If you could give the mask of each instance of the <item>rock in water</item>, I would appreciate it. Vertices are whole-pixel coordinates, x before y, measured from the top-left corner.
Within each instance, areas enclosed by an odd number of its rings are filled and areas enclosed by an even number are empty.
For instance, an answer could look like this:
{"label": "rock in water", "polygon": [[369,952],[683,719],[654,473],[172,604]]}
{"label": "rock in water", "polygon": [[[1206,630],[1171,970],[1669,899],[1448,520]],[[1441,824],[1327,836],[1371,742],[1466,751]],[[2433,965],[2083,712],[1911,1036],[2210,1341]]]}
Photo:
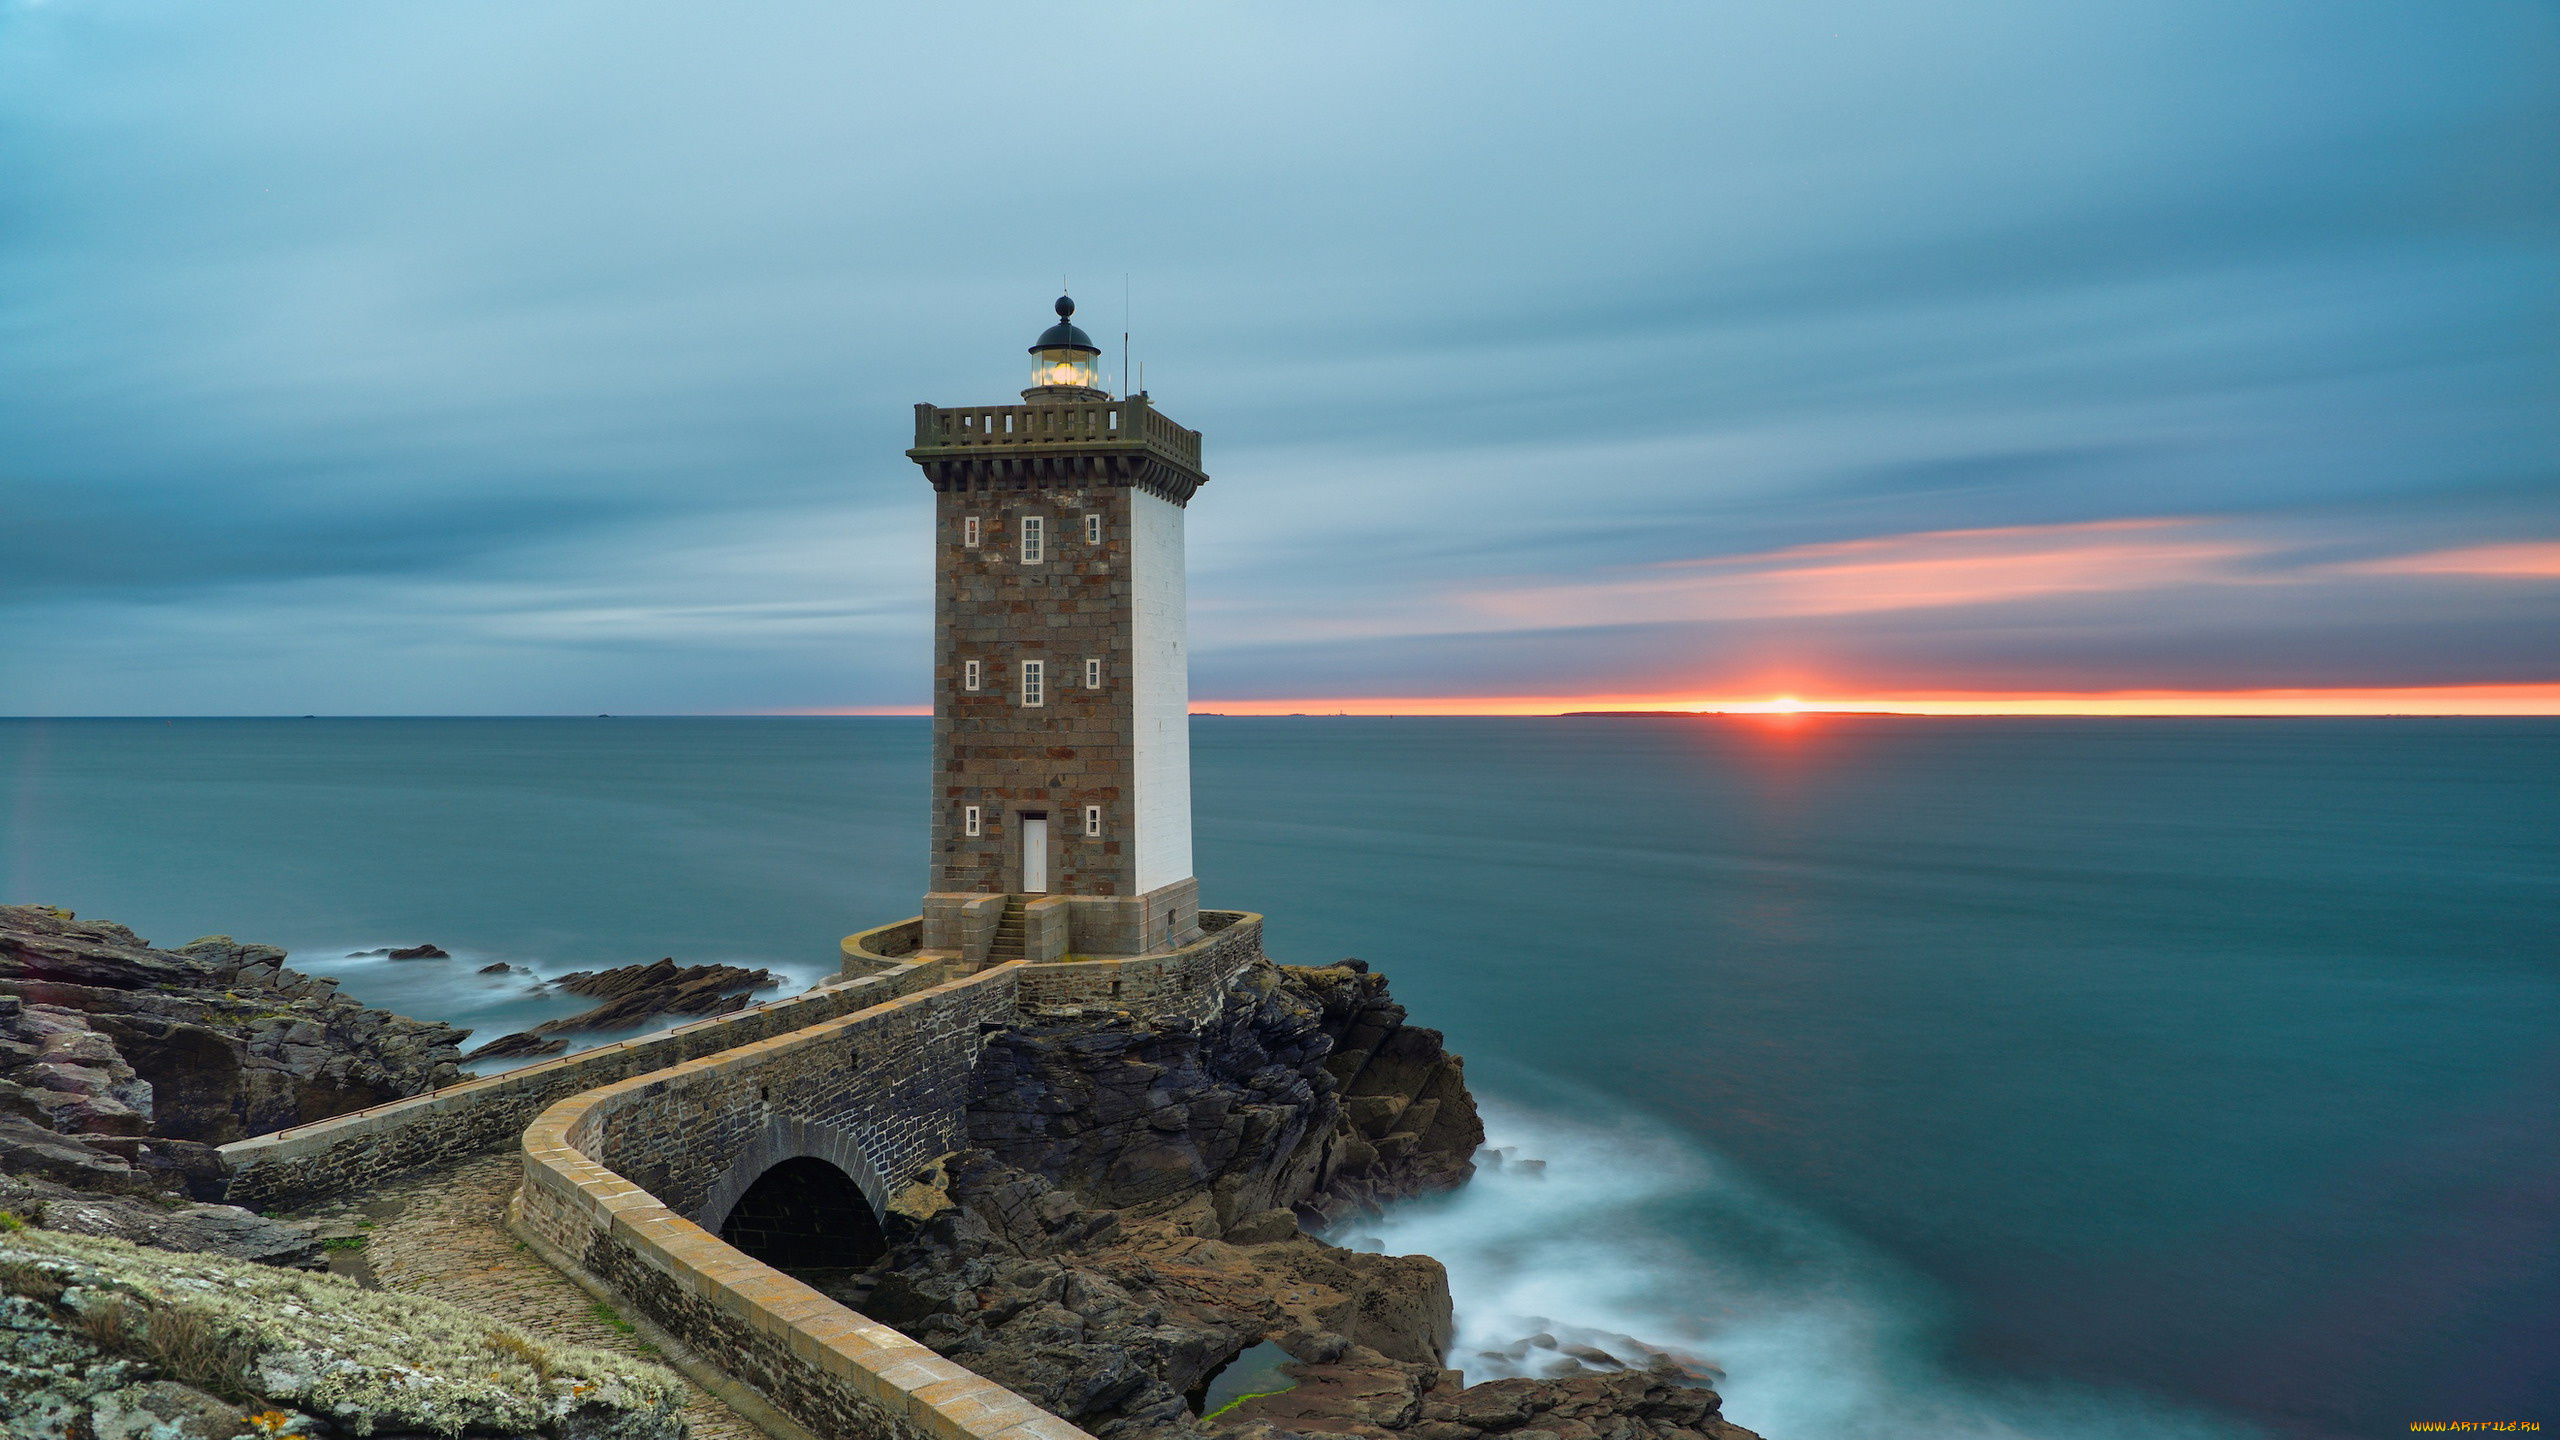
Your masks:
{"label": "rock in water", "polygon": [[531,1032],[517,1032],[502,1037],[472,1051],[466,1058],[470,1060],[540,1058],[566,1053],[571,1041],[557,1036],[544,1036]]}
{"label": "rock in water", "polygon": [[387,949],[381,953],[394,960],[439,959],[450,958],[449,952],[429,942],[413,947]]}
{"label": "rock in water", "polygon": [[[1678,1384],[1664,1375],[1623,1371],[1550,1380],[1508,1379],[1428,1395],[1419,1408],[1419,1422],[1410,1428],[1418,1440],[1469,1440],[1510,1434],[1599,1435],[1622,1433],[1672,1440],[1758,1440],[1752,1433],[1722,1418],[1720,1397],[1712,1390]],[[1292,1425],[1300,1422],[1284,1419],[1287,1397],[1274,1397],[1274,1402],[1247,1402],[1239,1411],[1251,1411],[1259,1403],[1268,1412],[1251,1418]]]}
{"label": "rock in water", "polygon": [[[1343,1251],[1297,1229],[1289,1212],[1260,1212],[1222,1228],[1206,1193],[1113,1210],[1090,1209],[1044,1180],[975,1150],[945,1155],[890,1201],[891,1250],[866,1276],[809,1278],[860,1309],[1106,1440],[1194,1440],[1204,1433],[1253,1440],[1289,1435],[1456,1440],[1538,1429],[1569,1440],[1756,1440],[1720,1417],[1720,1398],[1673,1375],[1629,1371],[1461,1388],[1443,1364],[1453,1325],[1445,1271],[1431,1258]],[[1243,1399],[1208,1422],[1198,1418],[1199,1400],[1220,1368],[1265,1341],[1287,1352],[1287,1390]]]}
{"label": "rock in water", "polygon": [[[1462,1184],[1483,1134],[1458,1061],[1387,996],[1385,980],[1356,965],[1303,970],[1260,965],[1241,978],[1208,1024],[1147,1024],[1118,1011],[1058,1011],[989,1037],[971,1082],[971,1149],[944,1156],[890,1200],[888,1255],[858,1278],[810,1275],[811,1282],[1106,1440],[1265,1440],[1318,1435],[1455,1440],[1544,1427],[1535,1440],[1753,1440],[1721,1420],[1715,1395],[1657,1374],[1522,1381],[1473,1401],[1443,1366],[1454,1326],[1445,1270],[1431,1258],[1345,1251],[1304,1232],[1300,1219],[1362,1212],[1386,1201]],[[1196,1414],[1213,1375],[1265,1341],[1289,1354],[1287,1391],[1244,1400],[1207,1423]]]}
{"label": "rock in water", "polygon": [[547,1022],[530,1030],[504,1036],[470,1053],[468,1060],[554,1055],[568,1049],[568,1042],[555,1037],[571,1034],[639,1028],[666,1015],[707,1016],[743,1009],[751,991],[778,986],[779,979],[767,971],[715,964],[680,968],[670,956],[657,962],[561,976],[551,984],[559,990],[601,999],[605,1002],[581,1014]]}
{"label": "rock in water", "polygon": [[607,1000],[600,1012],[622,1007],[622,1012],[633,1015],[722,1013],[733,1006],[722,1002],[744,992],[773,987],[781,982],[769,972],[716,964],[680,968],[670,956],[659,961],[596,972],[573,972],[552,982],[560,990]]}

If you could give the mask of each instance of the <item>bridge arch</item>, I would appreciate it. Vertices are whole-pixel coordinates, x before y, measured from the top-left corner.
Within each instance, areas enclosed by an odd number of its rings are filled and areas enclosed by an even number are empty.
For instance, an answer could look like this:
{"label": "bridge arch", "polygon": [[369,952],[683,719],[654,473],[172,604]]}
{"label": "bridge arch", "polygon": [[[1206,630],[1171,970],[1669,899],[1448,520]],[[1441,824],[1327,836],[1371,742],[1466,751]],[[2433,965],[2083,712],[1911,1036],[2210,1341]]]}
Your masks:
{"label": "bridge arch", "polygon": [[692,1218],[731,1245],[779,1269],[850,1268],[868,1264],[886,1249],[881,1227],[890,1191],[855,1133],[825,1122],[776,1116],[738,1156]]}
{"label": "bridge arch", "polygon": [[719,1233],[721,1241],[777,1270],[806,1277],[812,1272],[860,1270],[878,1260],[887,1250],[886,1238],[871,1205],[844,1171],[818,1156],[801,1156],[781,1161],[753,1182],[730,1210]]}
{"label": "bridge arch", "polygon": [[[508,1220],[544,1259],[615,1294],[687,1348],[710,1388],[773,1407],[779,1419],[821,1434],[879,1440],[1091,1440],[1065,1422],[858,1313],[865,1288],[856,1277],[786,1274],[721,1240],[718,1231],[756,1182],[785,1160],[816,1155],[875,1204],[940,1154],[968,1144],[964,1103],[980,1037],[1028,1010],[1102,1004],[1119,981],[1118,1007],[1198,1022],[1212,1012],[1231,979],[1259,960],[1260,916],[1211,911],[1228,922],[1176,955],[1036,965],[1014,962],[945,980],[951,956],[901,963],[882,954],[876,973],[821,991],[846,1011],[780,1034],[730,1029],[740,1017],[716,1017],[670,1033],[734,1033],[735,1042],[652,1069],[630,1063],[597,1077],[611,1082],[565,1095],[545,1090],[524,1100],[547,1105],[522,1133],[525,1179]],[[262,1137],[259,1165],[277,1170],[276,1190],[319,1170],[342,1176],[410,1154],[384,1148],[384,1126],[441,1131],[487,1116],[484,1127],[520,1123],[500,1101],[522,1082],[514,1073],[405,1102],[398,1114],[321,1122],[319,1136]],[[847,942],[848,968],[870,956],[868,932]],[[777,1109],[824,1119],[775,1123]],[[477,1107],[456,1115],[452,1090]],[[915,919],[887,929],[913,936]],[[585,1056],[544,1064],[581,1067]]]}

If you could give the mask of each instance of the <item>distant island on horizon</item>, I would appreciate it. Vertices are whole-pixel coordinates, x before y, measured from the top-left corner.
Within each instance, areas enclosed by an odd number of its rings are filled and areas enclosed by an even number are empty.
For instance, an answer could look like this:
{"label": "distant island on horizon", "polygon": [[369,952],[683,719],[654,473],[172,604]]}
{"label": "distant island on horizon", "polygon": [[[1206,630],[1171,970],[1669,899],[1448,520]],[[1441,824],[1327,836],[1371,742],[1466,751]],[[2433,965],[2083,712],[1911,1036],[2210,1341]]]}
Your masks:
{"label": "distant island on horizon", "polygon": [[1871,710],[1795,709],[1766,711],[1604,710],[1559,712],[1555,718],[1704,718],[1708,717],[1763,718],[1774,716],[1894,716],[1916,718],[1946,718],[1923,712]]}

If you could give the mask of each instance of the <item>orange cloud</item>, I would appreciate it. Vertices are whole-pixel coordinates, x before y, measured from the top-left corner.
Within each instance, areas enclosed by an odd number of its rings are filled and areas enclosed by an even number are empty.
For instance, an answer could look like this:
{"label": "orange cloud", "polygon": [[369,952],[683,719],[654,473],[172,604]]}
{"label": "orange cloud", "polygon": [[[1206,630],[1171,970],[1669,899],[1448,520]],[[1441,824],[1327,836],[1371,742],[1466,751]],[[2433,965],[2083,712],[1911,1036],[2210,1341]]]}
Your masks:
{"label": "orange cloud", "polygon": [[2523,578],[2560,579],[2560,541],[2530,541],[2476,546],[2415,554],[2338,566],[2339,571],[2368,574],[2433,574]]}
{"label": "orange cloud", "polygon": [[2267,544],[2193,534],[2198,519],[2167,517],[2042,526],[1922,532],[1660,564],[1623,578],[1472,593],[1463,598],[1474,609],[1513,621],[1568,626],[1628,621],[1701,620],[1843,614],[2012,601],[2047,594],[2148,589],[2173,585],[2236,581],[2229,563],[2267,552]]}

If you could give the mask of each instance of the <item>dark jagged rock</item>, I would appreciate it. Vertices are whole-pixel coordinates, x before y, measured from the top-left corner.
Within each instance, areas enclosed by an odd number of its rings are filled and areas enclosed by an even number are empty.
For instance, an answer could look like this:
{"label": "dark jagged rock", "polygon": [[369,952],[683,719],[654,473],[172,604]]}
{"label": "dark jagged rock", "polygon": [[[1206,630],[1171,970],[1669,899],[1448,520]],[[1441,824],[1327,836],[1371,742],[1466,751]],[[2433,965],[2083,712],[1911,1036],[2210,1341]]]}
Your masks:
{"label": "dark jagged rock", "polygon": [[148,1129],[154,1089],[125,1062],[109,1035],[93,1028],[83,1012],[58,1005],[29,1004],[10,996],[6,1014],[0,1014],[0,1111],[17,1113],[51,1130],[69,1134],[138,1135]]}
{"label": "dark jagged rock", "polygon": [[[1314,969],[1255,966],[1207,1023],[1145,1023],[1117,1010],[1055,1011],[989,1036],[971,1083],[971,1139],[892,1199],[889,1254],[868,1272],[811,1274],[810,1281],[1107,1440],[1271,1440],[1324,1435],[1462,1440],[1752,1440],[1721,1417],[1716,1396],[1657,1368],[1461,1387],[1444,1364],[1453,1326],[1445,1271],[1429,1257],[1361,1254],[1325,1244],[1306,1229],[1465,1182],[1483,1135],[1459,1060],[1388,996],[1385,979],[1348,962]],[[451,1079],[455,1032],[366,1010],[280,965],[284,952],[213,937],[170,952],[58,911],[0,908],[0,1172],[0,1206],[60,1231],[289,1265],[311,1263],[311,1230],[177,1197],[219,1183],[212,1142],[314,1118],[419,1089],[415,1060]],[[593,1011],[498,1040],[475,1055],[558,1053],[573,1030],[634,1028],[660,1016],[728,1013],[774,977],[729,966],[678,967],[672,960],[563,977],[557,988],[603,1001]],[[1198,1395],[1218,1369],[1265,1341],[1287,1352],[1295,1387],[1199,1420]],[[188,1396],[153,1394],[132,1401],[178,1431]]]}
{"label": "dark jagged rock", "polygon": [[1261,1212],[1239,1234],[1279,1238],[1243,1245],[1223,1238],[1205,1195],[1116,1211],[1085,1208],[1070,1194],[981,1150],[950,1154],[892,1200],[890,1221],[898,1243],[848,1299],[944,1354],[1109,1440],[1195,1434],[1189,1397],[1238,1352],[1275,1336],[1294,1354],[1322,1358],[1343,1374],[1378,1370],[1409,1386],[1415,1374],[1436,1375],[1448,1340],[1449,1306],[1445,1274],[1435,1260],[1341,1251],[1299,1231],[1285,1212]]}
{"label": "dark jagged rock", "polygon": [[[1564,1440],[1753,1440],[1721,1418],[1719,1397],[1672,1374],[1631,1370],[1547,1380],[1508,1380],[1462,1389],[1444,1363],[1452,1323],[1445,1271],[1429,1257],[1372,1255],[1338,1249],[1298,1229],[1286,1212],[1265,1212],[1221,1228],[1206,1194],[1115,1210],[1088,1209],[1045,1181],[978,1150],[949,1154],[890,1202],[891,1252],[866,1276],[813,1278],[851,1304],[1107,1440],[1183,1440],[1203,1434],[1269,1440],[1285,1434],[1452,1440],[1548,1428]],[[1292,1390],[1239,1403],[1210,1422],[1196,1418],[1197,1395],[1220,1366],[1265,1340],[1289,1353]]]}
{"label": "dark jagged rock", "polygon": [[215,1145],[422,1092],[460,1078],[456,1043],[469,1032],[364,1007],[335,992],[337,981],[300,974],[284,966],[285,951],[212,935],[171,951],[153,947],[123,927],[37,906],[0,906],[0,1001],[17,1001],[0,1014],[0,1111],[24,1115],[62,1133],[140,1136]]}
{"label": "dark jagged rock", "polygon": [[313,1265],[319,1244],[308,1228],[269,1220],[217,1201],[225,1181],[216,1144],[417,1093],[459,1077],[455,1043],[467,1032],[371,1010],[333,992],[335,983],[283,968],[284,951],[211,936],[174,951],[156,950],[124,928],[44,907],[0,906],[0,1208],[43,1228],[290,1266]]}
{"label": "dark jagged rock", "polygon": [[[84,1137],[57,1132],[23,1116],[0,1114],[0,1174],[39,1178],[68,1186],[104,1193],[156,1195],[171,1191],[171,1175],[158,1169],[134,1164],[130,1159]],[[98,1142],[117,1137],[98,1136]]]}
{"label": "dark jagged rock", "polygon": [[771,972],[716,964],[681,968],[670,956],[657,962],[565,975],[552,982],[554,989],[604,1000],[592,1009],[502,1037],[470,1053],[468,1060],[556,1055],[569,1048],[562,1036],[589,1032],[636,1029],[664,1016],[706,1016],[729,1013],[745,1007],[751,992],[780,984]]}
{"label": "dark jagged rock", "polygon": [[1552,1380],[1508,1379],[1426,1393],[1419,1402],[1417,1418],[1398,1428],[1327,1424],[1340,1407],[1334,1397],[1312,1387],[1247,1401],[1222,1418],[1224,1432],[1241,1438],[1256,1426],[1357,1434],[1401,1433],[1415,1440],[1471,1440],[1500,1435],[1551,1436],[1564,1440],[1754,1440],[1752,1433],[1721,1418],[1721,1399],[1711,1390],[1684,1385],[1650,1372],[1629,1371]]}
{"label": "dark jagged rock", "polygon": [[1164,1314],[1074,1258],[1079,1251],[1110,1238],[1119,1226],[1117,1215],[1094,1216],[1045,1182],[978,1151],[950,1155],[893,1199],[888,1220],[899,1241],[875,1269],[863,1310],[1099,1436],[1150,1434],[1184,1417],[1183,1388],[1208,1372],[1237,1337],[1235,1328],[1168,1325]]}
{"label": "dark jagged rock", "polygon": [[1236,1213],[1287,1207],[1314,1193],[1321,1178],[1321,1142],[1333,1118],[1332,1083],[1321,1067],[1331,1042],[1320,1030],[1320,1013],[1272,967],[1260,967],[1239,986],[1218,1018],[1204,1027],[1146,1024],[1118,1011],[1080,1012],[1068,1018],[1030,1020],[990,1038],[978,1061],[969,1109],[971,1140],[1003,1160],[1074,1192],[1089,1204],[1115,1208],[1224,1188],[1226,1204]]}
{"label": "dark jagged rock", "polygon": [[[1116,1010],[1054,1014],[989,1037],[972,1084],[972,1150],[948,1155],[890,1201],[891,1251],[866,1275],[810,1277],[860,1309],[1107,1440],[1342,1435],[1449,1440],[1549,1427],[1557,1440],[1752,1440],[1720,1419],[1716,1395],[1661,1374],[1597,1375],[1462,1389],[1444,1363],[1454,1324],[1445,1273],[1436,1260],[1347,1252],[1308,1234],[1303,1224],[1464,1183],[1483,1134],[1459,1064],[1434,1032],[1410,1026],[1381,978],[1356,962],[1313,970],[1260,966],[1240,980],[1210,1023],[1146,1025]],[[1218,1368],[1266,1340],[1290,1354],[1291,1391],[1238,1404],[1211,1423],[1196,1418],[1197,1396]]]}
{"label": "dark jagged rock", "polygon": [[560,990],[607,1000],[609,1005],[632,1001],[635,1013],[714,1014],[735,1006],[723,1003],[746,991],[770,987],[780,983],[770,972],[717,964],[681,967],[670,956],[659,961],[594,972],[574,972],[551,982]]}
{"label": "dark jagged rock", "polygon": [[536,1058],[558,1055],[567,1052],[571,1042],[559,1036],[545,1036],[532,1032],[514,1032],[473,1050],[466,1058],[471,1061]]}
{"label": "dark jagged rock", "polygon": [[451,958],[449,952],[431,943],[411,947],[386,949],[383,953],[387,958],[394,960],[439,959]]}
{"label": "dark jagged rock", "polygon": [[67,1233],[108,1237],[168,1251],[211,1254],[270,1265],[316,1270],[326,1268],[321,1238],[312,1225],[263,1217],[238,1206],[178,1201],[171,1196],[110,1194],[52,1182],[26,1173],[0,1173],[0,1208],[39,1228]]}
{"label": "dark jagged rock", "polygon": [[1484,1141],[1483,1127],[1459,1057],[1446,1050],[1441,1032],[1407,1024],[1407,1010],[1389,996],[1386,979],[1356,960],[1327,968],[1289,968],[1286,975],[1318,1003],[1321,1028],[1334,1043],[1324,1070],[1336,1082],[1344,1113],[1335,1137],[1342,1155],[1326,1182],[1321,1208],[1333,1219],[1394,1200],[1456,1188],[1473,1176],[1473,1156]]}
{"label": "dark jagged rock", "polygon": [[1445,1052],[1438,1032],[1405,1025],[1405,1010],[1387,997],[1385,979],[1349,965],[1311,969],[1260,965],[1239,980],[1220,1015],[1205,1025],[1145,1024],[1115,1010],[1028,1021],[989,1040],[972,1083],[971,1141],[1096,1205],[1122,1207],[1205,1191],[1226,1221],[1280,1208],[1322,1219],[1464,1183],[1483,1134],[1458,1058]]}

